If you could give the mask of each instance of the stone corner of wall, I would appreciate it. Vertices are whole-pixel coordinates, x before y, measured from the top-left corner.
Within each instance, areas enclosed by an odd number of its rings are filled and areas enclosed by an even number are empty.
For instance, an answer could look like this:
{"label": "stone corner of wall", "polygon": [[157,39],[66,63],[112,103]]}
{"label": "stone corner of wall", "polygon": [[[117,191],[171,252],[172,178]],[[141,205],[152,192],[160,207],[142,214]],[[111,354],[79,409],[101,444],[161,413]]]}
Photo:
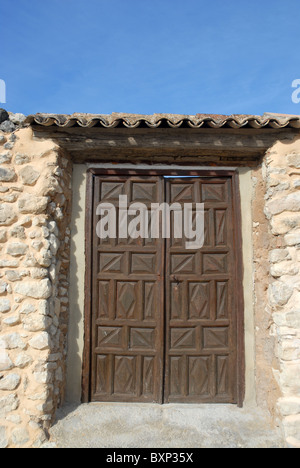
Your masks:
{"label": "stone corner of wall", "polygon": [[[47,441],[47,430],[64,393],[65,375],[66,336],[68,315],[69,260],[71,188],[71,163],[69,157],[54,142],[34,140],[31,128],[18,128],[16,119],[13,127],[0,125],[0,397],[0,448],[13,447],[39,447]],[[14,117],[10,115],[9,124]]]}
{"label": "stone corner of wall", "polygon": [[300,446],[300,137],[287,144],[278,143],[268,153],[265,159],[263,174],[266,189],[265,198],[265,216],[268,221],[269,239],[269,285],[267,293],[268,309],[271,315],[270,326],[270,333],[275,343],[275,357],[277,361],[277,368],[276,375],[281,395],[277,402],[276,409],[281,418],[288,446]]}

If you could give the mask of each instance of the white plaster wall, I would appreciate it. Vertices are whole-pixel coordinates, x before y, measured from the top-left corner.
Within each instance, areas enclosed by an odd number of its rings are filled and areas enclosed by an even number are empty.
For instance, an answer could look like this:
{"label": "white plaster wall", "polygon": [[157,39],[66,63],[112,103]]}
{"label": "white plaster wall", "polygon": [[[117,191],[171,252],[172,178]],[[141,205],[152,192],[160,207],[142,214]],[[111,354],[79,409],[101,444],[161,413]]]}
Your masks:
{"label": "white plaster wall", "polygon": [[69,296],[70,300],[69,316],[68,339],[67,373],[66,396],[66,402],[81,402],[81,386],[82,360],[84,344],[84,294],[85,272],[85,212],[86,190],[86,173],[87,169],[85,165],[74,165],[73,170],[73,180],[72,184],[73,188],[72,214],[71,227],[71,246],[70,281],[70,292]]}
{"label": "white plaster wall", "polygon": [[254,281],[253,258],[253,247],[252,234],[253,230],[252,207],[253,188],[252,185],[252,171],[246,168],[239,170],[240,180],[241,211],[242,219],[243,260],[244,264],[244,277],[243,281],[244,287],[244,303],[245,339],[245,364],[246,382],[245,405],[252,405],[256,403],[255,361],[255,331],[254,308]]}
{"label": "white plaster wall", "polygon": [[[67,374],[66,400],[70,403],[81,403],[81,385],[82,361],[84,342],[84,291],[85,257],[84,247],[85,233],[86,173],[89,167],[108,168],[117,168],[108,164],[74,165],[73,174],[73,200],[71,234],[70,296],[70,305]],[[246,388],[245,405],[252,405],[256,404],[255,379],[255,345],[253,271],[252,224],[252,185],[251,170],[246,168],[239,171],[240,179],[242,214],[242,232],[243,242],[244,276],[245,320],[246,377]],[[151,166],[151,169],[169,169],[170,166]],[[138,168],[134,165],[121,165],[125,169]],[[186,170],[200,169],[198,166],[185,167]],[[148,165],[139,165],[139,169],[149,169]],[[180,166],[172,166],[172,169],[184,169]],[[216,169],[236,169],[234,168],[221,168]],[[201,166],[201,170],[206,169]]]}

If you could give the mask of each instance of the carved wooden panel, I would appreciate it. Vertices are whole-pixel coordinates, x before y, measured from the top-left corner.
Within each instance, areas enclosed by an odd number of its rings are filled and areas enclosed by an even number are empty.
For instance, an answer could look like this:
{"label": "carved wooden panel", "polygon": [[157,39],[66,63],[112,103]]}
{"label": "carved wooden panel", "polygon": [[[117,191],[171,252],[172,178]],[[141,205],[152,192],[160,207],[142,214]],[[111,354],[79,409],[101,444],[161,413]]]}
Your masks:
{"label": "carved wooden panel", "polygon": [[100,281],[98,284],[98,299],[97,316],[100,320],[100,318],[105,319],[109,319],[109,309],[110,287],[110,282],[108,281]]}
{"label": "carved wooden panel", "polygon": [[173,320],[181,320],[184,309],[185,293],[184,288],[182,283],[178,283],[176,282],[170,284],[170,288],[171,312],[171,317],[169,317]]}
{"label": "carved wooden panel", "polygon": [[175,254],[177,255],[172,255],[171,260],[171,272],[174,274],[194,274],[195,272],[195,258],[194,254]]}
{"label": "carved wooden panel", "polygon": [[139,273],[144,274],[146,273],[155,274],[156,268],[156,255],[151,253],[152,254],[142,253],[134,253],[131,257],[131,273]]}
{"label": "carved wooden panel", "polygon": [[[94,219],[93,292],[92,341],[91,400],[99,401],[162,402],[163,382],[164,324],[163,271],[163,239],[156,239],[147,243],[140,239],[121,239],[118,226],[116,239],[109,239],[105,242],[100,241],[96,234],[96,226],[100,218],[96,215]],[[163,203],[163,180],[159,177],[104,177],[96,177],[94,193],[94,214],[99,203],[103,201],[111,203],[116,207],[118,220],[120,215],[119,204],[119,195],[127,195],[129,205],[132,201],[146,203]]]}
{"label": "carved wooden panel", "polygon": [[188,376],[189,380],[188,395],[198,397],[204,397],[209,398],[210,394],[210,380],[212,372],[212,359],[209,357],[190,357],[189,360],[189,369],[188,367],[189,374]]}
{"label": "carved wooden panel", "polygon": [[142,349],[148,349],[154,351],[155,351],[155,339],[156,333],[155,329],[136,328],[132,328],[130,332],[130,348],[133,349],[141,348]]}
{"label": "carved wooden panel", "polygon": [[123,182],[115,182],[103,181],[101,185],[101,202],[116,202],[119,200],[119,196],[125,194],[125,183]]}
{"label": "carved wooden panel", "polygon": [[155,320],[157,303],[157,299],[159,291],[158,290],[157,283],[153,282],[144,282],[144,288],[143,303],[142,301],[143,307],[143,317],[145,321],[149,320],[147,321]]}
{"label": "carved wooden panel", "polygon": [[172,327],[171,332],[171,349],[174,350],[179,350],[186,349],[195,350],[196,346],[196,336],[195,329],[191,328],[186,328],[188,329],[182,328],[177,329]]}
{"label": "carved wooden panel", "polygon": [[171,189],[171,203],[193,203],[195,200],[195,185],[191,183],[185,184],[187,183],[179,183],[175,184],[172,184]]}
{"label": "carved wooden panel", "polygon": [[203,327],[203,349],[205,350],[209,349],[220,350],[227,352],[228,350],[228,328],[222,327],[217,328],[215,327],[209,328]]}
{"label": "carved wooden panel", "polygon": [[227,222],[227,211],[225,210],[216,210],[215,213],[215,219],[216,239],[216,245],[219,246],[226,246],[227,244],[227,228],[226,230]]}
{"label": "carved wooden panel", "polygon": [[117,282],[117,287],[116,310],[116,317],[119,319],[128,319],[126,320],[138,319],[139,315],[139,282]]}
{"label": "carved wooden panel", "polygon": [[202,192],[202,201],[205,202],[226,202],[227,200],[227,196],[226,187],[224,183],[220,184],[216,183],[211,183],[207,184],[202,182],[201,186]]}
{"label": "carved wooden panel", "polygon": [[101,252],[99,256],[100,262],[99,268],[99,272],[104,273],[121,273],[124,271],[125,263],[126,260],[124,254],[118,253],[103,253]]}
{"label": "carved wooden panel", "polygon": [[227,273],[227,254],[215,254],[210,253],[208,254],[203,254],[203,273],[206,274],[218,274]]}
{"label": "carved wooden panel", "polygon": [[[233,197],[230,177],[210,178],[203,177],[168,179],[158,176],[100,176],[96,177],[94,193],[94,213],[99,202],[104,201],[116,205],[118,221],[119,217],[118,199],[120,195],[127,195],[129,203],[145,203],[150,214],[151,203],[175,202],[183,208],[185,203],[205,203],[204,246],[199,250],[186,250],[186,238],[176,239],[173,233],[175,217],[171,212],[171,238],[167,240],[159,239],[122,239],[118,227],[115,239],[100,240],[96,235],[97,215],[94,219],[91,347],[91,401],[102,401],[206,403],[235,403],[237,399],[237,343],[235,293],[235,259],[237,254],[233,230]],[[191,220],[195,228],[195,215]]]}
{"label": "carved wooden panel", "polygon": [[210,293],[210,283],[208,282],[202,283],[199,282],[195,283],[189,283],[189,296],[188,300],[189,308],[189,319],[204,319],[209,320],[210,318],[211,294]]}
{"label": "carved wooden panel", "polygon": [[205,212],[204,245],[200,250],[186,250],[186,239],[180,240],[172,239],[167,243],[166,252],[166,311],[167,317],[166,364],[165,402],[211,402],[235,403],[237,398],[236,327],[236,319],[234,303],[234,270],[235,248],[233,236],[233,203],[230,179],[186,178],[188,179],[169,179],[166,184],[166,200],[178,203],[183,207],[185,203],[204,203]]}
{"label": "carved wooden panel", "polygon": [[131,195],[131,202],[152,203],[156,200],[157,200],[157,184],[155,183],[145,183],[141,184],[140,182],[133,182],[132,184]]}
{"label": "carved wooden panel", "polygon": [[118,348],[122,348],[122,338],[123,332],[122,328],[104,327],[98,327],[98,340],[97,347],[100,348],[112,348],[110,347]]}
{"label": "carved wooden panel", "polygon": [[154,380],[155,376],[155,358],[151,357],[143,357],[143,363],[142,370],[143,368],[142,381],[142,386],[143,384],[142,391],[143,395],[151,397],[154,393],[155,384]]}
{"label": "carved wooden panel", "polygon": [[228,308],[229,304],[228,289],[229,285],[228,282],[217,282],[216,285],[217,291],[216,289],[217,296],[216,301],[216,311],[217,319],[224,319],[228,318],[228,314],[229,310]]}
{"label": "carved wooden panel", "polygon": [[113,359],[115,360],[114,371],[114,393],[117,395],[126,395],[130,396],[135,393],[136,389],[136,384],[137,358],[133,356],[117,356]]}

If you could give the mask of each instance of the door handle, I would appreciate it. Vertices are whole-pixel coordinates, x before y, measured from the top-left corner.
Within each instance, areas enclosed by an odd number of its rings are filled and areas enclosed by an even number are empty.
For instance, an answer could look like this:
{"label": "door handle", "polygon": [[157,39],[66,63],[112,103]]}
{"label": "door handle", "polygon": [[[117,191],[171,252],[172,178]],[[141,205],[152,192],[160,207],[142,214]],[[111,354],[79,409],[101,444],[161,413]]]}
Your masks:
{"label": "door handle", "polygon": [[180,282],[180,281],[177,276],[173,275],[172,274],[170,278],[172,282],[176,282],[178,285]]}

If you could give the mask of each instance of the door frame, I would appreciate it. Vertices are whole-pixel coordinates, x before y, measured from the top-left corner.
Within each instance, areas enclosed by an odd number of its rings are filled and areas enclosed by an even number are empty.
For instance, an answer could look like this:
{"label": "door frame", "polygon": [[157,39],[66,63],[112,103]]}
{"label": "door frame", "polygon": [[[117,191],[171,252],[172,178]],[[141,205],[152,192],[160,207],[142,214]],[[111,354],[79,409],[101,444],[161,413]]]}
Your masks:
{"label": "door frame", "polygon": [[84,292],[85,296],[84,311],[84,345],[82,375],[82,403],[89,403],[91,400],[91,374],[92,332],[91,328],[92,320],[92,260],[93,248],[92,244],[93,228],[93,208],[94,178],[101,175],[106,176],[122,175],[129,176],[139,175],[140,176],[168,176],[179,177],[186,176],[205,177],[210,178],[214,177],[219,178],[226,177],[232,180],[234,232],[236,249],[235,266],[236,301],[237,331],[237,397],[238,407],[242,408],[245,396],[245,355],[244,296],[243,281],[244,271],[242,249],[242,225],[239,174],[238,170],[199,169],[187,170],[178,170],[170,168],[170,169],[125,169],[120,168],[112,169],[90,168],[87,172],[86,197],[85,240],[85,281]]}

